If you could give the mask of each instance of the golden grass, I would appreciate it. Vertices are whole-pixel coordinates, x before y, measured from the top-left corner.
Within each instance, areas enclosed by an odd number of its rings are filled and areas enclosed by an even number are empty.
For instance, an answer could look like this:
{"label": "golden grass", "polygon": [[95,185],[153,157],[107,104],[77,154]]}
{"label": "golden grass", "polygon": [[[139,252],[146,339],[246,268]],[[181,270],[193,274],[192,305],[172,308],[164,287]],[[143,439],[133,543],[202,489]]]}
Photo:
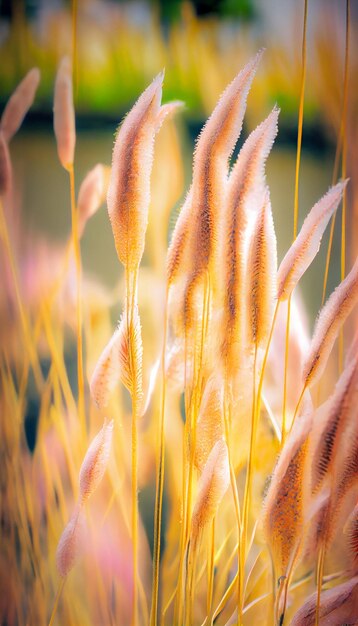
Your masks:
{"label": "golden grass", "polygon": [[[156,247],[156,234],[165,240],[165,225],[176,191],[168,190],[162,205],[158,192],[151,197],[159,130],[165,118],[171,128],[161,156],[180,168],[179,155],[167,154],[176,131],[169,118],[181,103],[161,104],[163,74],[159,74],[139,98],[122,123],[115,139],[111,173],[100,163],[87,174],[76,197],[74,175],[75,132],[71,69],[67,60],[60,66],[55,91],[55,132],[60,161],[70,175],[72,231],[51,286],[45,285],[40,305],[24,298],[18,246],[11,227],[11,164],[7,145],[34,99],[38,74],[34,71],[21,111],[17,102],[25,81],[5,110],[1,124],[1,237],[4,244],[4,266],[10,279],[8,314],[9,337],[1,348],[1,453],[3,458],[2,513],[4,539],[0,562],[0,578],[5,600],[0,603],[0,621],[9,624],[121,624],[137,626],[252,624],[324,624],[332,617],[348,622],[356,611],[357,542],[357,359],[352,347],[335,389],[326,367],[338,335],[358,299],[357,260],[320,312],[308,350],[296,338],[303,328],[295,306],[296,287],[318,252],[323,234],[345,192],[346,181],[335,184],[309,212],[298,234],[298,174],[303,116],[304,58],[300,108],[294,220],[295,239],[277,271],[276,237],[264,168],[277,131],[277,108],[248,136],[233,167],[228,164],[241,130],[248,93],[261,57],[259,52],[229,84],[199,136],[193,160],[193,177],[169,245],[165,277],[162,239]],[[105,194],[118,257],[124,268],[120,321],[114,331],[109,310],[119,297],[108,296],[82,274],[80,239],[87,223],[102,204]],[[286,439],[286,397],[282,411],[272,410],[269,399],[276,362],[285,362],[284,375],[276,395],[289,392],[288,363],[291,349],[297,357],[296,374],[301,391]],[[77,347],[78,399],[74,391],[67,358],[69,338]],[[29,450],[26,414],[33,396],[37,414],[33,451]],[[321,404],[311,392],[324,376],[333,394]],[[150,249],[155,268],[141,267],[149,218]],[[154,520],[153,555],[148,542],[148,509]],[[154,512],[143,504],[155,486]],[[313,567],[316,560],[318,589],[312,597],[305,599],[314,589]],[[288,299],[287,322],[278,313]],[[76,28],[76,1],[72,12]],[[159,218],[154,212],[158,200]]]}

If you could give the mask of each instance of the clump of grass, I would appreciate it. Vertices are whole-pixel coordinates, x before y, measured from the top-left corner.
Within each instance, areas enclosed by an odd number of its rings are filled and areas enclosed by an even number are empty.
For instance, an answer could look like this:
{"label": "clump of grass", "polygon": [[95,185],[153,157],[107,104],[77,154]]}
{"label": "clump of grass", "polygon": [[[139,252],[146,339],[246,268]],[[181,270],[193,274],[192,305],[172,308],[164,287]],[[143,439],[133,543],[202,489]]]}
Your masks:
{"label": "clump of grass", "polygon": [[[154,148],[161,123],[180,107],[180,102],[161,104],[164,73],[158,75],[139,98],[119,128],[114,145],[111,172],[99,163],[85,176],[76,200],[74,181],[75,132],[71,66],[66,59],[60,66],[55,87],[55,131],[60,162],[70,175],[72,230],[58,278],[44,295],[41,310],[34,312],[24,299],[15,248],[2,204],[2,230],[6,267],[11,275],[23,349],[22,356],[6,342],[1,352],[2,402],[6,419],[3,424],[5,557],[0,563],[2,581],[6,562],[12,568],[6,586],[8,605],[0,605],[0,616],[3,623],[81,623],[191,626],[229,623],[282,625],[289,616],[294,624],[327,624],[331,621],[356,619],[357,523],[357,340],[346,357],[345,366],[330,397],[322,402],[314,392],[327,374],[327,362],[334,359],[334,342],[358,300],[357,260],[319,313],[308,351],[299,355],[296,374],[302,390],[289,424],[286,417],[287,376],[291,331],[299,314],[290,316],[297,286],[318,253],[322,237],[345,192],[346,180],[336,184],[313,206],[297,235],[298,181],[305,71],[302,80],[295,204],[295,239],[277,270],[276,238],[269,189],[263,171],[277,132],[278,107],[247,138],[233,166],[229,162],[241,130],[247,97],[262,54],[257,54],[229,84],[199,136],[194,154],[192,180],[169,245],[164,288],[158,298],[151,293],[154,282],[151,270],[141,269],[148,223]],[[122,313],[116,330],[112,328],[107,305],[95,291],[94,299],[81,268],[80,237],[106,195],[116,251],[124,270]],[[0,180],[3,203],[11,205],[11,165],[8,144],[34,97],[39,75],[33,70],[20,86],[3,113],[0,132]],[[24,423],[31,368],[36,382],[40,416],[33,455],[28,451]],[[274,415],[262,387],[276,378],[265,375],[279,362],[285,362],[282,413]],[[155,480],[153,555],[150,550],[137,492]],[[74,397],[64,354],[67,328],[76,336],[78,372],[78,403]],[[61,318],[56,305],[71,281],[71,253],[75,258],[76,294]],[[161,319],[149,360],[146,342],[150,344],[148,309]],[[149,280],[152,310],[141,297]],[[288,302],[286,323],[282,324],[277,310]],[[49,372],[42,371],[40,354],[49,355]],[[344,552],[335,545],[344,528]],[[314,589],[314,564],[318,591],[305,600]],[[270,475],[270,483],[263,496],[263,483]],[[286,337],[286,342],[275,341],[277,332]],[[95,366],[84,368],[87,358]],[[90,444],[90,433],[98,433]]]}

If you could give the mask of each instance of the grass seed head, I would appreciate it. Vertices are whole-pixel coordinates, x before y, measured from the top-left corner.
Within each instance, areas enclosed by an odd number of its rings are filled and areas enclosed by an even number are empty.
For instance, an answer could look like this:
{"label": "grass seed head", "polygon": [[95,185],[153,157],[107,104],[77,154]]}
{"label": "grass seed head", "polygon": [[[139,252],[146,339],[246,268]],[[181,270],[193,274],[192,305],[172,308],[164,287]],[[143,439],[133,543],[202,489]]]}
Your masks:
{"label": "grass seed head", "polygon": [[74,159],[75,144],[76,140],[75,125],[75,115],[73,101],[72,72],[71,62],[69,57],[64,57],[60,63],[56,76],[54,96],[54,128],[56,139],[59,159],[63,167],[68,170],[72,167]]}
{"label": "grass seed head", "polygon": [[340,203],[347,181],[339,183],[333,187],[316,203],[307,216],[297,237],[292,245],[289,249],[281,263],[278,272],[278,298],[283,300],[288,298],[304,273],[312,262],[318,252],[323,234],[330,219]]}
{"label": "grass seed head", "polygon": [[9,142],[21,126],[24,118],[33,103],[40,80],[40,70],[37,68],[32,68],[26,75],[16,88],[10,97],[5,107],[1,117],[1,128],[3,132],[5,140]]}
{"label": "grass seed head", "polygon": [[110,453],[114,426],[113,419],[109,422],[106,422],[99,433],[95,437],[91,443],[87,451],[84,459],[82,463],[79,475],[80,497],[81,503],[84,503],[92,494],[96,489],[102,479],[107,466]]}

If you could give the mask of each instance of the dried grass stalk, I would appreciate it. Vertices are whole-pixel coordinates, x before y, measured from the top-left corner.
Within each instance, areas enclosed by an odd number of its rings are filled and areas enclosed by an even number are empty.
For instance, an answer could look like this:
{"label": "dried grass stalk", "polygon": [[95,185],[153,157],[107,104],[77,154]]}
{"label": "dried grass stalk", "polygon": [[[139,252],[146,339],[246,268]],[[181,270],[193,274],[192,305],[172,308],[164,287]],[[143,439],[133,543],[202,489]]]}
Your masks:
{"label": "dried grass stalk", "polygon": [[79,475],[80,497],[81,505],[85,502],[96,489],[102,479],[106,469],[110,453],[114,423],[112,419],[110,422],[104,424],[100,432],[95,437],[91,443],[87,451],[81,467]]}
{"label": "dried grass stalk", "polygon": [[347,181],[339,183],[333,187],[316,203],[307,216],[297,237],[285,256],[280,265],[278,273],[278,298],[284,300],[288,298],[300,279],[315,257],[319,249],[323,233],[331,217],[336,210],[342,197]]}
{"label": "dried grass stalk", "polygon": [[32,68],[26,75],[16,88],[10,97],[5,107],[1,117],[1,127],[6,143],[10,141],[20,127],[26,114],[33,103],[40,80],[40,70],[37,68]]}
{"label": "dried grass stalk", "polygon": [[73,165],[76,138],[75,129],[75,117],[73,101],[72,74],[72,68],[70,58],[64,57],[61,62],[56,76],[54,96],[54,128],[57,144],[57,148],[59,159],[62,165],[66,170],[70,170]]}
{"label": "dried grass stalk", "polygon": [[[320,626],[330,626],[356,623],[358,612],[358,577],[355,577],[350,580],[338,586],[323,592],[321,596],[319,622]],[[291,622],[291,626],[314,626],[316,615],[317,593],[314,593],[303,605],[296,614]]]}
{"label": "dried grass stalk", "polygon": [[358,297],[358,258],[351,271],[330,296],[328,300],[322,309],[317,319],[309,353],[303,368],[303,378],[305,386],[311,386],[317,381],[323,372],[339,331],[355,304]]}

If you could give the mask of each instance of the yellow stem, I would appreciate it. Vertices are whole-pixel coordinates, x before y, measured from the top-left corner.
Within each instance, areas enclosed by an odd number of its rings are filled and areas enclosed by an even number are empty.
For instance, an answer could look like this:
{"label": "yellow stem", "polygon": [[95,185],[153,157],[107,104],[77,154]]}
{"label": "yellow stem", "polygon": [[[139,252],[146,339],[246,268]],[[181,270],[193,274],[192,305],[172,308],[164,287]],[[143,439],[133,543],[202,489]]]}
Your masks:
{"label": "yellow stem", "polygon": [[71,205],[72,236],[73,246],[75,259],[76,273],[76,323],[77,327],[76,331],[77,337],[77,367],[78,389],[78,410],[79,418],[83,434],[85,435],[86,431],[85,405],[84,402],[84,380],[83,357],[82,322],[82,290],[81,286],[82,274],[82,270],[80,244],[78,228],[78,213],[76,205],[75,192],[75,184],[73,163],[68,168],[70,183]]}
{"label": "yellow stem", "polygon": [[64,576],[61,580],[61,581],[56,594],[53,608],[48,626],[53,626],[54,621],[60,598],[61,597],[64,586],[66,579]]}
{"label": "yellow stem", "polygon": [[207,616],[209,620],[210,618],[212,607],[213,589],[214,581],[214,568],[215,546],[215,516],[212,521],[211,528],[208,554],[208,578],[207,601]]}
{"label": "yellow stem", "polygon": [[13,281],[13,285],[23,333],[26,347],[38,390],[41,392],[44,382],[37,352],[33,342],[28,316],[23,303],[20,290],[20,286],[17,268],[15,258],[11,244],[2,202],[0,198],[0,226],[1,234],[4,244],[9,263]]}
{"label": "yellow stem", "polygon": [[323,541],[319,551],[318,557],[317,568],[317,597],[315,615],[315,626],[319,625],[320,608],[320,604],[321,592],[323,580],[324,563],[325,557],[325,541]]}
{"label": "yellow stem", "polygon": [[138,489],[138,436],[137,421],[139,416],[140,404],[140,399],[137,392],[137,380],[138,372],[135,371],[134,347],[131,340],[132,334],[131,329],[133,324],[135,307],[137,306],[137,289],[138,269],[131,271],[126,268],[125,279],[126,277],[126,307],[125,307],[127,326],[128,348],[129,368],[131,373],[132,383],[131,395],[132,403],[131,444],[131,452],[132,478],[131,482],[132,510],[132,547],[133,569],[133,586],[132,609],[132,615],[131,626],[137,626],[138,620],[138,497],[137,493]]}
{"label": "yellow stem", "polygon": [[250,443],[246,478],[243,505],[243,514],[241,538],[241,552],[240,572],[239,576],[240,582],[238,611],[239,617],[239,626],[242,624],[242,613],[244,600],[243,595],[244,571],[246,559],[246,546],[248,527],[248,520],[250,505],[251,487],[253,467],[255,452],[256,433],[257,427],[258,416],[256,412],[256,374],[257,352],[257,343],[255,343],[253,369],[252,411],[251,420],[251,426]]}
{"label": "yellow stem", "polygon": [[[294,203],[294,213],[293,242],[296,238],[298,229],[299,189],[299,179],[301,158],[302,138],[304,104],[306,69],[306,45],[307,23],[308,0],[304,0],[304,14],[303,27],[302,50],[302,67],[299,109],[296,159],[295,176]],[[285,439],[286,417],[287,385],[288,364],[289,354],[289,334],[291,306],[291,293],[288,299],[287,322],[286,330],[284,379],[283,398],[282,421],[282,433],[281,448],[284,444]]]}
{"label": "yellow stem", "polygon": [[281,450],[283,447],[285,442],[286,436],[286,416],[287,394],[287,387],[288,369],[289,347],[290,322],[291,310],[291,298],[292,294],[290,294],[288,298],[287,317],[286,325],[285,342],[285,350],[284,373],[283,398],[282,415],[282,427],[281,446]]}
{"label": "yellow stem", "polygon": [[150,626],[156,626],[158,617],[159,572],[160,566],[161,528],[164,478],[165,466],[165,411],[166,389],[166,368],[165,359],[167,339],[168,296],[169,294],[167,286],[165,301],[164,326],[164,332],[161,362],[162,378],[162,385],[161,402],[159,420],[159,430],[158,437],[159,441],[157,458],[156,495],[155,506],[154,529],[153,568],[152,601],[150,619]]}

